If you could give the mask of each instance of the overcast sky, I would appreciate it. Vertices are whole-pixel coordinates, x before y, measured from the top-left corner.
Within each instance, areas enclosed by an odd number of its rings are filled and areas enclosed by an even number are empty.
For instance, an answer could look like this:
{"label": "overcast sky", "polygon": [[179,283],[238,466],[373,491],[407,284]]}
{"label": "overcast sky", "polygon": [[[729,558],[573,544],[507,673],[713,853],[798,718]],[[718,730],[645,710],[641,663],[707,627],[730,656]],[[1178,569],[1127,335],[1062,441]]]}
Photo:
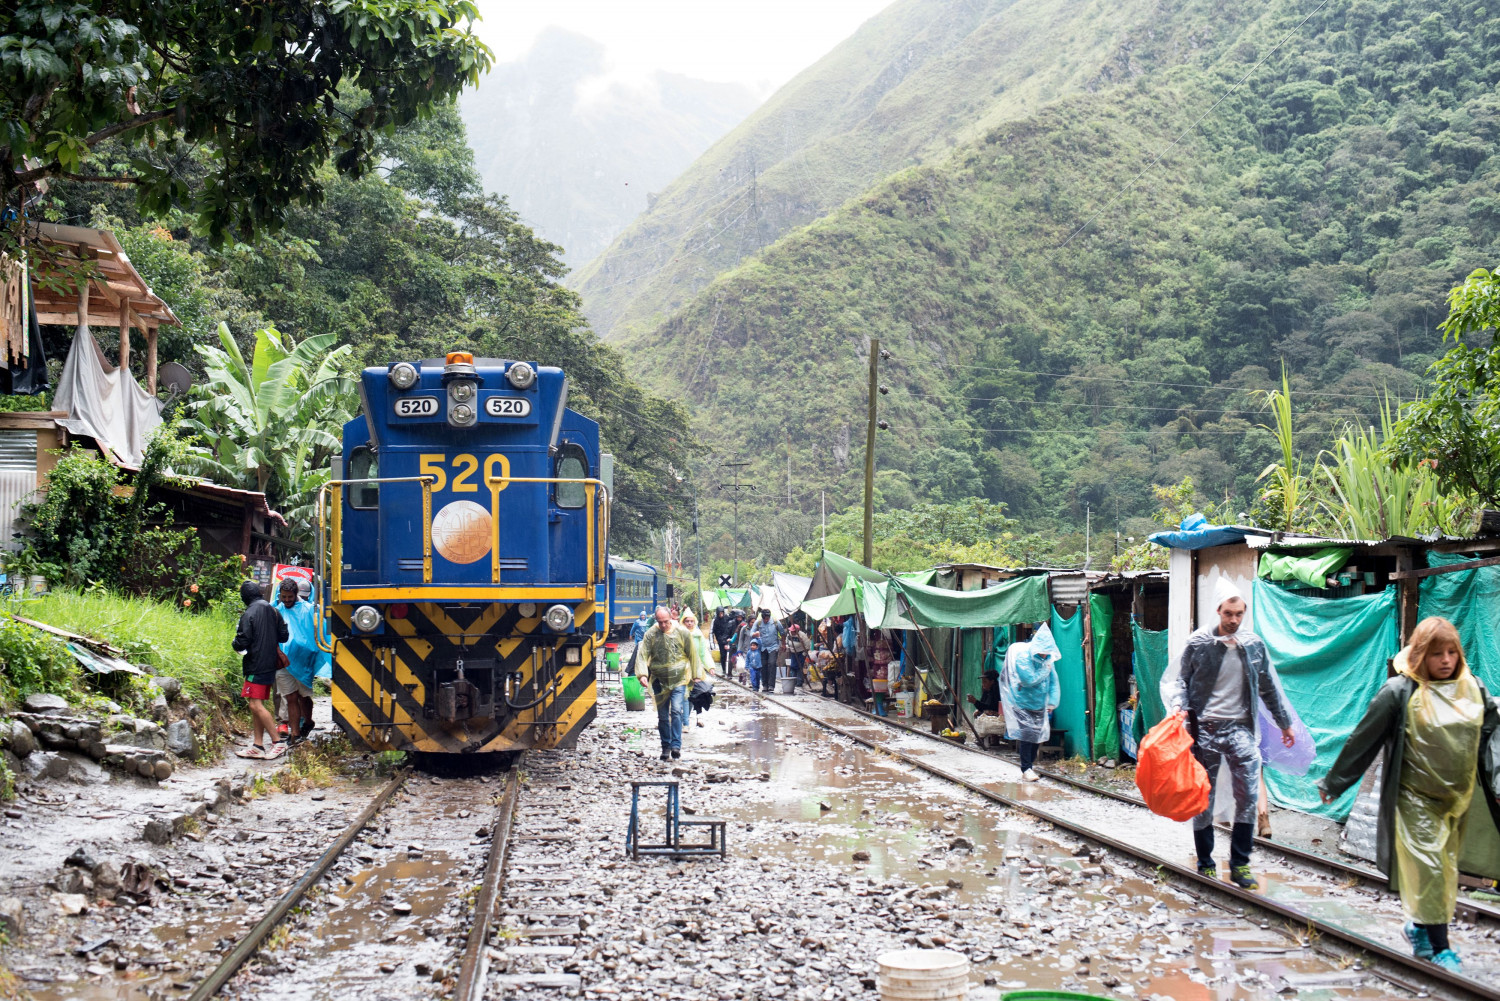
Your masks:
{"label": "overcast sky", "polygon": [[706,80],[744,83],[764,95],[818,59],[893,0],[478,0],[483,17],[478,31],[500,62],[512,62],[528,50],[541,29],[555,25],[587,36],[605,45],[612,70],[620,76],[643,76],[660,69]]}

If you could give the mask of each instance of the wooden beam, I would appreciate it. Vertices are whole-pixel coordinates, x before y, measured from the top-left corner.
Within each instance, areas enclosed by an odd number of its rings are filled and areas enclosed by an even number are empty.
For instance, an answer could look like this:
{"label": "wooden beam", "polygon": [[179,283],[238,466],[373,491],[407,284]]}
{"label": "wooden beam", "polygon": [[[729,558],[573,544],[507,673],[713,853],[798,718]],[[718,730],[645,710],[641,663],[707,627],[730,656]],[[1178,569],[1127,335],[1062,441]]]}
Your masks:
{"label": "wooden beam", "polygon": [[1406,570],[1397,570],[1390,575],[1391,580],[1408,580],[1464,571],[1492,565],[1500,565],[1500,555],[1481,559],[1435,567]]}
{"label": "wooden beam", "polygon": [[145,331],[147,340],[146,357],[146,386],[148,394],[155,396],[157,392],[157,341],[158,331],[156,327],[146,327]]}
{"label": "wooden beam", "polygon": [[120,370],[124,373],[128,374],[130,370],[130,313],[127,305],[120,310],[119,328],[119,341],[118,362]]}

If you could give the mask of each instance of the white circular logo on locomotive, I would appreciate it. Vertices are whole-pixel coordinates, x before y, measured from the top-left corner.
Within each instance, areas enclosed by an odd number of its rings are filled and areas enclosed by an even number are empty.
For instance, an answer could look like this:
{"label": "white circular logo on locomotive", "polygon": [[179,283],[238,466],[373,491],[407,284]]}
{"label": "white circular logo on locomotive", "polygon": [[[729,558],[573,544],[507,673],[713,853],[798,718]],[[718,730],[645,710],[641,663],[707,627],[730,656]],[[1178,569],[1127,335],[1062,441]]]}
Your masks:
{"label": "white circular logo on locomotive", "polygon": [[466,564],[475,562],[489,554],[492,542],[493,524],[489,511],[473,501],[462,500],[449,503],[438,511],[432,520],[432,536],[434,548],[444,558],[454,563]]}

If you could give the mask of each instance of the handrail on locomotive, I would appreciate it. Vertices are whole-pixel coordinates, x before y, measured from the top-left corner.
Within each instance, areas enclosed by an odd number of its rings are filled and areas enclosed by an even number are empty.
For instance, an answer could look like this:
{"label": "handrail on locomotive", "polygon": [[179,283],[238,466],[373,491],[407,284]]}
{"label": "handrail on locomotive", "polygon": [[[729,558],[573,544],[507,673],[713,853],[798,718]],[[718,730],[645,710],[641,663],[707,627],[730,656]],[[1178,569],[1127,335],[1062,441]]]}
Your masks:
{"label": "handrail on locomotive", "polygon": [[[341,601],[342,553],[342,490],[344,486],[393,483],[421,483],[423,494],[423,540],[424,584],[432,582],[431,496],[436,477],[421,475],[412,477],[330,479],[319,487],[316,504],[318,526],[316,560],[321,582],[328,582],[328,600]],[[587,555],[587,579],[578,585],[588,589],[606,578],[607,543],[610,525],[609,485],[597,478],[485,476],[484,482],[490,488],[492,532],[492,585],[500,585],[499,546],[499,495],[509,484],[583,484],[586,492],[586,503],[597,515],[588,522]],[[324,587],[318,585],[315,590],[315,641],[323,652],[334,653],[333,639],[325,635],[327,610]]]}

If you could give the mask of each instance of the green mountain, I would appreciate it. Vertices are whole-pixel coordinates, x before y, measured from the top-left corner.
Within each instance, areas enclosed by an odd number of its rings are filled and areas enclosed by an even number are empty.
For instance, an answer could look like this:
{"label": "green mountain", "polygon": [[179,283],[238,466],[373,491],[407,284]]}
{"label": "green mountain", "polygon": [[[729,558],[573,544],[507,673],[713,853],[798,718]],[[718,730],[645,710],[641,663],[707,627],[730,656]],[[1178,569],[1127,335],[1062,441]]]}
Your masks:
{"label": "green mountain", "polygon": [[[897,507],[976,495],[1004,502],[1025,527],[1079,528],[1090,510],[1094,531],[1135,530],[1155,504],[1149,486],[1192,476],[1206,497],[1250,510],[1258,472],[1274,457],[1260,395],[1288,367],[1304,445],[1314,453],[1347,421],[1373,422],[1385,393],[1412,396],[1439,351],[1444,292],[1470,270],[1500,258],[1500,28],[1479,0],[1275,0],[1251,11],[1186,0],[1119,7],[1150,26],[1097,65],[1121,66],[995,121],[996,106],[981,101],[985,128],[929,162],[899,170],[735,267],[673,285],[681,304],[656,322],[618,323],[613,336],[648,384],[689,401],[715,460],[740,453],[753,462],[744,475],[761,489],[741,502],[741,547],[773,555],[815,535],[823,487],[831,510],[859,503],[869,337],[889,348],[877,458],[882,504]],[[1059,79],[1088,39],[1114,38],[1116,20],[1083,3],[1069,4],[1036,43],[1051,59],[1040,72]],[[729,530],[728,491],[714,491],[718,476],[702,476],[706,541],[716,556]],[[670,192],[703,176],[769,109],[709,152]],[[985,8],[999,22],[1049,6],[1020,4]],[[903,2],[865,27],[866,36],[893,14],[943,6]],[[818,66],[788,87],[811,101]],[[645,290],[628,308],[643,317]]]}
{"label": "green mountain", "polygon": [[569,282],[583,294],[592,326],[605,337],[650,325],[703,289],[713,278],[798,227],[815,220],[906,166],[939,161],[999,123],[1024,118],[1051,102],[1133,80],[1192,56],[1230,33],[1246,15],[1193,3],[1189,12],[1155,0],[898,0],[823,58],[793,79],[661,192],[649,209]]}

